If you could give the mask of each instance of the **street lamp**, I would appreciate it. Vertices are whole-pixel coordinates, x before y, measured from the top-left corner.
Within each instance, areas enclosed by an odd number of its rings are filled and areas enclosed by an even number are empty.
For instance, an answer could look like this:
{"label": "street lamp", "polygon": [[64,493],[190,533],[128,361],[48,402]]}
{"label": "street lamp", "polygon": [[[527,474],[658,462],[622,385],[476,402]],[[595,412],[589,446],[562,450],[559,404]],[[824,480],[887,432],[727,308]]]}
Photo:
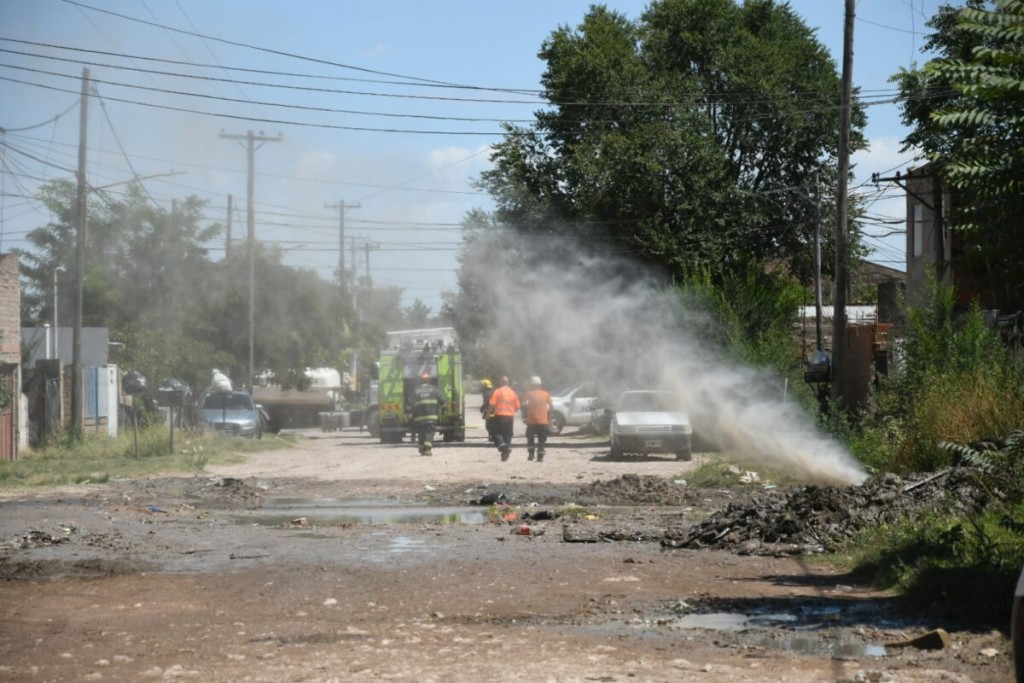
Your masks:
{"label": "street lamp", "polygon": [[54,271],[53,276],[53,328],[54,350],[54,358],[60,359],[59,334],[58,305],[58,272],[66,272],[65,266],[57,266]]}

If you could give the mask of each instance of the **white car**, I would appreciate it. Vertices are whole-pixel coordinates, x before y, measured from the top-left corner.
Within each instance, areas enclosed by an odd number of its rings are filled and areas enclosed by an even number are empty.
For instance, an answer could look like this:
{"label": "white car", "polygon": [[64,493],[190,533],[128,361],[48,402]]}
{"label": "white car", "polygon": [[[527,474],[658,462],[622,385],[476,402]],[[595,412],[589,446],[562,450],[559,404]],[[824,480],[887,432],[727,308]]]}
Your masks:
{"label": "white car", "polygon": [[586,383],[567,390],[552,394],[552,407],[549,417],[549,433],[553,435],[559,435],[566,426],[584,426],[592,423],[592,414],[599,402],[598,393],[596,387],[593,383]]}
{"label": "white car", "polygon": [[610,424],[611,455],[615,460],[627,453],[645,455],[649,453],[674,453],[678,460],[691,460],[692,428],[679,396],[673,392],[646,390],[630,390],[622,393],[616,405]]}

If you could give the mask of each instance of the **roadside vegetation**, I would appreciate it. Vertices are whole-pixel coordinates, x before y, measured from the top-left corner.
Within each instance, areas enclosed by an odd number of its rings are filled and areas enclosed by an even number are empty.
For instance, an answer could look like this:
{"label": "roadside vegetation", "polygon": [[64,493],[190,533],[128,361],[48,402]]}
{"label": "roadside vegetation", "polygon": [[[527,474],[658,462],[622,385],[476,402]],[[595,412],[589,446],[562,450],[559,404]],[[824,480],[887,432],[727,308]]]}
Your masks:
{"label": "roadside vegetation", "polygon": [[258,440],[235,438],[212,434],[175,434],[172,453],[168,428],[154,426],[141,429],[136,440],[127,429],[114,439],[88,436],[81,441],[69,438],[51,440],[45,447],[23,453],[16,461],[0,461],[0,488],[6,488],[98,483],[120,478],[179,472],[198,474],[209,464],[227,464],[240,461],[244,454],[290,447],[297,441],[294,437],[275,435]]}

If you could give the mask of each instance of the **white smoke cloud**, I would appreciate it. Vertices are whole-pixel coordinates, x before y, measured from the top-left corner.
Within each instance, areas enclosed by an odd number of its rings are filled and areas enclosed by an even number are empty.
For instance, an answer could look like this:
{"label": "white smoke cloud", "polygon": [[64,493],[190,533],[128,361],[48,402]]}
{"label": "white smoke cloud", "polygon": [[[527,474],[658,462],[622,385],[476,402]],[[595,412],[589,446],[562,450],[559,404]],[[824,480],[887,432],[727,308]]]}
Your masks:
{"label": "white smoke cloud", "polygon": [[540,373],[550,384],[594,379],[612,395],[626,388],[665,388],[677,391],[685,399],[695,432],[719,445],[729,456],[746,463],[779,466],[808,482],[850,484],[862,482],[867,476],[841,444],[822,433],[797,404],[785,401],[783,380],[765,371],[736,364],[702,341],[713,320],[648,271],[618,258],[583,256],[563,241],[543,239],[532,243],[517,242],[504,252],[513,255],[509,269],[501,265],[502,259],[479,258],[469,267],[479,269],[485,306],[496,314],[482,345],[499,366],[491,369],[517,377]]}

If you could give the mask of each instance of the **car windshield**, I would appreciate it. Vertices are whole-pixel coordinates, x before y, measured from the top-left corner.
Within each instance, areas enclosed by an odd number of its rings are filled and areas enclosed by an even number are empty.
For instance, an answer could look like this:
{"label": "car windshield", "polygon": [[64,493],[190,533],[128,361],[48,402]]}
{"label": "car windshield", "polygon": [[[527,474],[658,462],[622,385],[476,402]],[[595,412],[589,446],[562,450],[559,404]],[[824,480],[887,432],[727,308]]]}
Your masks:
{"label": "car windshield", "polygon": [[235,393],[230,394],[210,394],[205,397],[202,407],[204,409],[231,410],[253,410],[251,399],[247,394]]}
{"label": "car windshield", "polygon": [[628,392],[622,395],[618,408],[620,412],[671,412],[680,410],[678,396],[669,392],[655,392]]}

